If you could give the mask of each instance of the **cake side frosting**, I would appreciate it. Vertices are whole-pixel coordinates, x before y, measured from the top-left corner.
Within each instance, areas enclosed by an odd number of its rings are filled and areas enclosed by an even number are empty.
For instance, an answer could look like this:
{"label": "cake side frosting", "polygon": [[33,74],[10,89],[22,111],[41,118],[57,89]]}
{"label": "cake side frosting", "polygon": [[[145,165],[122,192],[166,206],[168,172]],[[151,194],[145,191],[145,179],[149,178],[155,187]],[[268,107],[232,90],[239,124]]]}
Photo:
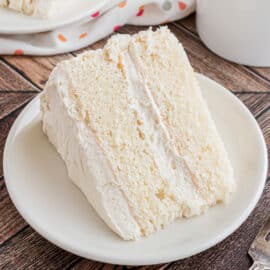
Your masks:
{"label": "cake side frosting", "polygon": [[4,0],[0,0],[0,7],[8,8],[25,14],[31,16],[46,18],[50,17],[51,14],[53,10],[53,6],[58,0],[8,0],[10,1]]}
{"label": "cake side frosting", "polygon": [[232,169],[223,144],[217,132],[183,48],[165,27],[155,32],[148,30],[133,36],[125,35],[116,35],[111,38],[102,50],[87,52],[74,59],[63,62],[55,69],[46,86],[42,99],[43,124],[44,130],[66,163],[71,179],[82,191],[106,223],[124,239],[137,239],[162,228],[179,217],[188,217],[200,214],[206,209],[219,202],[227,200],[235,188]]}
{"label": "cake side frosting", "polygon": [[43,122],[43,130],[57,150],[65,162],[68,170],[68,173],[74,184],[79,187],[93,207],[112,230],[119,234],[123,239],[138,239],[140,236],[140,229],[130,213],[129,207],[124,196],[114,183],[115,176],[106,157],[98,144],[93,132],[87,126],[85,122],[81,120],[76,111],[71,106],[68,94],[68,88],[72,87],[72,79],[69,78],[60,64],[52,73],[41,98],[41,107]]}

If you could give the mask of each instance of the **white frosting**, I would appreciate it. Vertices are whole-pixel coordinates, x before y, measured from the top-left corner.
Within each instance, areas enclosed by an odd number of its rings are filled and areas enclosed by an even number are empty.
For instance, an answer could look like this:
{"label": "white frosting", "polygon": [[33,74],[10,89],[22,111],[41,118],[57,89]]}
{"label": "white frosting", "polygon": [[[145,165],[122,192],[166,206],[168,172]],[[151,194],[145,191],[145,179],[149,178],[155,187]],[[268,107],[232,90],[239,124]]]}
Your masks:
{"label": "white frosting", "polygon": [[0,0],[0,6],[2,7],[6,7],[7,5],[7,0]]}
{"label": "white frosting", "polygon": [[[52,74],[47,85],[42,97],[43,127],[44,131],[55,146],[66,163],[69,175],[72,180],[81,190],[102,218],[111,228],[125,239],[138,239],[141,235],[140,228],[135,219],[131,209],[123,193],[114,183],[115,176],[110,165],[90,128],[85,123],[78,114],[76,109],[72,107],[72,101],[68,95],[69,91],[68,89],[72,87],[72,80],[60,65]],[[182,161],[171,143],[168,132],[160,117],[159,111],[150,93],[138,72],[140,63],[135,62],[136,55],[134,49],[130,48],[130,51],[124,52],[123,62],[129,84],[128,92],[130,100],[132,100],[131,108],[137,111],[142,118],[143,122],[148,124],[142,126],[145,134],[152,134],[152,139],[146,138],[149,146],[152,151],[162,177],[168,181],[170,190],[174,193],[176,198],[193,202],[194,206],[193,209],[200,209],[203,204],[202,199],[198,196],[191,183],[190,177]],[[178,209],[177,205],[181,205],[182,201],[176,201],[174,207],[176,212],[180,211],[185,215],[191,215],[191,213],[184,213],[187,209]],[[167,222],[170,222],[177,215],[176,213],[168,218]],[[175,165],[175,169],[171,168]]]}
{"label": "white frosting", "polygon": [[[81,190],[98,213],[109,226],[113,230],[126,240],[140,238],[144,232],[149,233],[180,216],[190,216],[199,214],[210,205],[202,196],[194,184],[187,158],[180,156],[172,141],[167,128],[162,119],[160,112],[148,87],[145,74],[145,67],[140,59],[136,41],[128,36],[114,36],[104,48],[104,57],[121,68],[128,83],[127,93],[128,101],[128,112],[135,111],[142,123],[140,128],[145,136],[145,141],[157,166],[161,181],[167,186],[163,191],[166,196],[174,195],[173,199],[153,200],[153,210],[145,208],[145,204],[136,204],[121,189],[122,187],[117,180],[111,164],[91,129],[83,119],[76,104],[70,94],[72,89],[77,89],[73,84],[74,76],[82,71],[77,61],[92,59],[92,55],[84,54],[77,58],[58,66],[51,75],[42,96],[43,129],[62,157],[66,164],[70,178]],[[186,84],[191,89],[195,87],[192,81],[192,70],[183,49],[181,53],[183,63],[187,66],[183,72],[187,80]],[[154,189],[158,183],[149,179],[150,184],[146,188],[145,197],[155,196]],[[151,54],[153,49],[152,34],[150,30],[147,37],[147,53]],[[132,192],[138,191],[132,185],[128,187]],[[150,216],[154,222],[148,226],[149,220]],[[69,73],[69,67],[72,67],[72,77]],[[143,215],[136,209],[143,209]],[[141,230],[142,223],[147,225]],[[97,52],[102,54],[101,49]]]}
{"label": "white frosting", "polygon": [[[152,151],[156,163],[162,178],[166,179],[170,186],[171,191],[176,195],[174,197],[194,204],[193,209],[200,209],[204,202],[194,187],[190,174],[184,161],[177,152],[172,142],[167,129],[161,118],[159,110],[143,78],[143,73],[140,67],[142,65],[139,59],[136,55],[136,47],[134,41],[131,41],[129,48],[124,54],[123,62],[127,73],[127,78],[129,83],[129,87],[128,91],[129,97],[132,102],[131,106],[138,114],[142,118],[143,126],[141,127],[146,135],[146,140]],[[191,215],[198,214],[200,213],[182,213],[185,215]],[[184,201],[178,201],[177,204],[180,205]]]}
{"label": "white frosting", "polygon": [[59,3],[63,4],[63,0],[8,0],[10,1],[4,0],[0,0],[0,6],[3,7],[9,8],[17,11],[22,12],[28,15],[32,15],[33,16],[46,18],[50,16],[56,3],[61,2]]}
{"label": "white frosting", "polygon": [[84,122],[80,121],[76,111],[70,105],[71,103],[68,94],[68,87],[71,87],[72,81],[59,67],[52,74],[44,92],[42,97],[43,127],[44,131],[55,146],[66,163],[69,175],[72,180],[81,190],[98,213],[108,225],[113,230],[126,239],[138,239],[141,233],[138,225],[132,215],[126,200],[122,193],[114,183],[114,175],[106,158],[102,150],[99,146],[89,127],[86,126]]}

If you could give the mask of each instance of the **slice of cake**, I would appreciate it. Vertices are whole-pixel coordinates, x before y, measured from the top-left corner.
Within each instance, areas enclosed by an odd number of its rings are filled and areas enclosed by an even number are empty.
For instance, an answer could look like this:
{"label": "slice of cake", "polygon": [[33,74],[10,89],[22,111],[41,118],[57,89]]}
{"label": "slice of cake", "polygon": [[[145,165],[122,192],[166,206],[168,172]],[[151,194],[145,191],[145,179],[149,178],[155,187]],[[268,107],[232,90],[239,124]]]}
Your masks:
{"label": "slice of cake", "polygon": [[200,214],[206,209],[220,202],[226,202],[235,188],[233,170],[222,142],[203,98],[195,75],[182,46],[175,37],[167,28],[161,28],[154,32],[150,30],[141,32],[133,36],[125,35],[115,35],[109,40],[104,49],[90,51],[70,60],[60,63],[51,74],[41,98],[41,106],[44,131],[65,162],[70,178],[82,191],[96,211],[112,230],[125,239],[138,239],[162,228],[180,217],[189,217]]}
{"label": "slice of cake", "polygon": [[56,8],[55,6],[60,3],[64,4],[63,0],[0,0],[0,7],[8,8],[25,14],[31,16],[39,17],[43,18],[47,18],[51,16],[53,12]]}

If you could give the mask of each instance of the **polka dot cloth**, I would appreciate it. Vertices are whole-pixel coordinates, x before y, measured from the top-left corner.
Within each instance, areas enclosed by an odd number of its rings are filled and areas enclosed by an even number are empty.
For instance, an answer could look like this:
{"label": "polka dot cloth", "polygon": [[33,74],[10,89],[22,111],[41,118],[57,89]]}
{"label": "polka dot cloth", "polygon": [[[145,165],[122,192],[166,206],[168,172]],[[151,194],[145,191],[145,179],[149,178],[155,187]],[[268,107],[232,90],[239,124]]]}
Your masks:
{"label": "polka dot cloth", "polygon": [[163,24],[171,21],[180,19],[192,13],[195,9],[195,0],[111,0],[107,0],[107,4],[104,5],[102,9],[93,11],[89,14],[88,19],[84,18],[84,22],[48,32],[36,34],[14,35],[0,35],[0,54],[27,55],[51,55],[69,52],[83,48],[105,37],[113,32],[119,31],[123,25],[127,24],[142,25],[154,25]]}

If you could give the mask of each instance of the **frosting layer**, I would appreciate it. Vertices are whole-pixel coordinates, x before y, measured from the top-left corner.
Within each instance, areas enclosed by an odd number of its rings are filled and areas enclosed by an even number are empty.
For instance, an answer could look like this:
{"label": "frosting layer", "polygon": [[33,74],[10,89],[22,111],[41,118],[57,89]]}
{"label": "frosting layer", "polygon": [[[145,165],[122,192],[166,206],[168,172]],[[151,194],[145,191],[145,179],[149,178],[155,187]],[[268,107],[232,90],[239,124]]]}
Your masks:
{"label": "frosting layer", "polygon": [[132,37],[128,35],[116,35],[109,40],[103,50],[90,51],[74,59],[62,62],[51,75],[42,97],[43,124],[44,130],[66,163],[70,178],[80,188],[97,212],[110,227],[124,239],[137,239],[162,228],[179,217],[188,217],[202,213],[205,209],[221,201],[226,201],[235,188],[232,170],[224,147],[218,135],[205,102],[202,97],[192,69],[183,49],[176,39],[165,27],[154,32],[150,31],[142,32]]}

